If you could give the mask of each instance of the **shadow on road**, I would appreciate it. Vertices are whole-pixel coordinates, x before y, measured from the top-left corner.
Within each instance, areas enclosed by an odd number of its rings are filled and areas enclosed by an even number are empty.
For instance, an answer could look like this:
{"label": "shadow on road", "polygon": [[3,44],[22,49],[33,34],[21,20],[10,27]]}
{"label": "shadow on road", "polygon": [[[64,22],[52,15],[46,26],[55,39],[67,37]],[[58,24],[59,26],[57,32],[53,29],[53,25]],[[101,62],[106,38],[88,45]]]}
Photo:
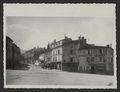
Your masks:
{"label": "shadow on road", "polygon": [[30,68],[28,64],[18,64],[20,65],[16,67],[15,66],[13,70],[29,70]]}

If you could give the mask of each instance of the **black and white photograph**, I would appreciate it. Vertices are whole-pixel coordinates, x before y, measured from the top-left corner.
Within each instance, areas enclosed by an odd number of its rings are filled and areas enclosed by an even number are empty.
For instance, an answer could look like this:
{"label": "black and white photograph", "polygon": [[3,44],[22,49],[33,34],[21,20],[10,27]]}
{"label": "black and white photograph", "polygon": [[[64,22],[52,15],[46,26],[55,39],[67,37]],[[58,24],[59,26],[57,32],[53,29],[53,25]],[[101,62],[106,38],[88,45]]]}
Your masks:
{"label": "black and white photograph", "polygon": [[77,89],[86,88],[109,88],[117,88],[117,78],[116,74],[117,70],[116,65],[116,23],[115,8],[115,4],[4,4],[4,27],[3,25],[4,33],[4,88],[79,88]]}

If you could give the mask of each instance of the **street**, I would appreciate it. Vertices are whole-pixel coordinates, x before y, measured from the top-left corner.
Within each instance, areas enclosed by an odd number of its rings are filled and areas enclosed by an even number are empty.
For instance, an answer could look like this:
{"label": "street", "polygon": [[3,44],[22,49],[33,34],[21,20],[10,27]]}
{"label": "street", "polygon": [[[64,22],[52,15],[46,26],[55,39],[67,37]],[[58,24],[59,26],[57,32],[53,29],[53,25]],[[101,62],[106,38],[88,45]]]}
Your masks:
{"label": "street", "polygon": [[6,85],[77,85],[88,86],[90,85],[95,86],[93,85],[102,86],[109,86],[113,85],[114,80],[114,76],[100,75],[92,74],[78,73],[68,72],[57,70],[53,70],[43,69],[39,67],[34,66],[30,66],[30,69],[28,70],[7,70],[6,73]]}

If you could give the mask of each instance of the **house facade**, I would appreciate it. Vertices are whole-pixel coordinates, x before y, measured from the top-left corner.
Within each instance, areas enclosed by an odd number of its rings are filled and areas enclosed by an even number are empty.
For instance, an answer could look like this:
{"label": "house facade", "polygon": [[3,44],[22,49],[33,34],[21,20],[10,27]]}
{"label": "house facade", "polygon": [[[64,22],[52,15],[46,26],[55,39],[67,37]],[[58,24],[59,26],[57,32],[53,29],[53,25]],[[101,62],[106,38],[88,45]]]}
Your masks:
{"label": "house facade", "polygon": [[6,36],[6,68],[10,68],[13,69],[17,67],[18,65],[19,67],[20,61],[21,53],[20,49],[14,42],[10,37]]}
{"label": "house facade", "polygon": [[32,49],[28,51],[27,51],[23,54],[25,58],[25,59],[24,63],[29,64],[34,64],[35,63],[34,60],[34,51],[36,50]]}
{"label": "house facade", "polygon": [[68,71],[75,71],[79,70],[75,67],[78,67],[78,62],[77,53],[76,53],[80,47],[84,46],[85,44],[86,46],[86,39],[83,37],[79,37],[78,40],[72,40],[72,39],[67,37],[66,35],[65,38],[59,41],[54,40],[54,42],[50,44],[51,54],[51,65],[54,69],[58,69]]}
{"label": "house facade", "polygon": [[54,42],[50,44],[51,52],[51,67],[52,65],[54,69],[60,69],[61,71],[62,67],[61,66],[63,53],[62,50],[63,52],[63,40],[58,41],[54,40]]}
{"label": "house facade", "polygon": [[72,40],[71,38],[65,37],[66,40],[64,40],[63,45],[63,57],[62,60],[63,58],[62,67],[63,69],[61,70],[70,71],[77,72],[78,70],[78,64],[77,51],[78,51],[80,47],[85,46],[87,43],[85,38],[80,36],[80,38],[79,36],[77,40]]}
{"label": "house facade", "polygon": [[53,69],[58,69],[64,71],[77,72],[81,72],[104,74],[113,74],[113,57],[114,59],[113,52],[114,54],[112,47],[110,45],[104,46],[98,46],[92,45],[87,43],[87,40],[83,37],[79,36],[77,40],[72,40],[72,39],[65,36],[65,38],[59,41],[54,40],[53,42],[48,44],[46,51],[42,54],[40,55],[44,55],[44,59],[45,63],[46,64],[48,68]]}
{"label": "house facade", "polygon": [[79,49],[78,53],[76,54],[78,54],[79,62],[78,71],[81,72],[97,73],[102,74],[113,74],[113,69],[114,71],[113,66],[113,50],[109,45],[105,46],[97,46],[91,45],[87,45]]}

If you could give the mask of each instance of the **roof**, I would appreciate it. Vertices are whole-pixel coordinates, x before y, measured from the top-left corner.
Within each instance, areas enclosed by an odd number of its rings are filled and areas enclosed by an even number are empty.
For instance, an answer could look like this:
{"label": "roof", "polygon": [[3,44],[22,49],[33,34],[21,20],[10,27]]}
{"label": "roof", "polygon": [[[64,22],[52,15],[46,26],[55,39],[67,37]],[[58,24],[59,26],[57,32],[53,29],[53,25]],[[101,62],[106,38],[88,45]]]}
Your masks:
{"label": "roof", "polygon": [[[86,49],[98,49],[105,48],[109,48],[107,46],[98,46],[87,44],[87,45],[80,48],[79,49],[79,50]],[[113,48],[109,47],[110,48],[112,49]]]}
{"label": "roof", "polygon": [[81,41],[77,40],[70,40],[72,41],[67,41],[62,44],[68,44],[75,43],[73,44],[78,43]]}
{"label": "roof", "polygon": [[6,36],[6,40],[9,41],[13,42],[13,41],[10,37]]}

